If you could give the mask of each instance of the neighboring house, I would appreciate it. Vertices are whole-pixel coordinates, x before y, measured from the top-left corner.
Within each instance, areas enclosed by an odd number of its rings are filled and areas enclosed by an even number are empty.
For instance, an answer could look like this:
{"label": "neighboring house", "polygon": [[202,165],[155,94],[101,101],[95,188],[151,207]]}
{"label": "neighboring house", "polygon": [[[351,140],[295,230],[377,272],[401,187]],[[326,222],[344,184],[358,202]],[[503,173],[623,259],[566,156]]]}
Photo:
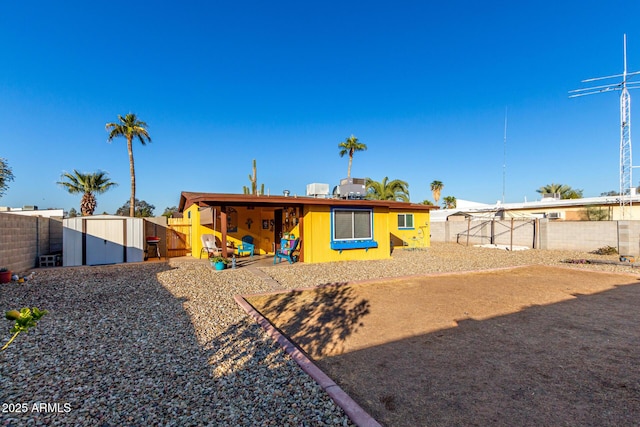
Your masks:
{"label": "neighboring house", "polygon": [[64,211],[61,209],[47,209],[41,210],[36,206],[25,206],[27,207],[20,208],[0,207],[0,212],[13,214],[27,216],[37,216],[49,218],[55,218],[62,219],[64,215]]}
{"label": "neighboring house", "polygon": [[201,234],[215,234],[223,251],[228,256],[226,247],[239,245],[243,237],[250,236],[255,244],[256,253],[263,254],[273,253],[283,234],[290,233],[300,239],[300,260],[309,263],[354,260],[370,260],[390,258],[393,247],[402,245],[426,247],[430,245],[430,211],[438,207],[394,201],[360,200],[290,196],[276,196],[182,192],[178,209],[191,224],[190,245],[193,257],[199,257],[202,247]]}
{"label": "neighboring house", "polygon": [[[493,205],[458,200],[456,209],[448,210],[444,209],[434,213],[431,217],[431,222],[474,219],[486,219],[490,217],[497,219],[522,218],[546,218],[552,220],[570,220],[574,221],[595,220],[622,220],[622,212],[620,208],[620,201],[618,197],[597,197],[574,199],[565,199],[543,198],[534,202],[512,203],[497,203]],[[627,205],[624,219],[640,219],[640,195],[626,196],[631,206]]]}

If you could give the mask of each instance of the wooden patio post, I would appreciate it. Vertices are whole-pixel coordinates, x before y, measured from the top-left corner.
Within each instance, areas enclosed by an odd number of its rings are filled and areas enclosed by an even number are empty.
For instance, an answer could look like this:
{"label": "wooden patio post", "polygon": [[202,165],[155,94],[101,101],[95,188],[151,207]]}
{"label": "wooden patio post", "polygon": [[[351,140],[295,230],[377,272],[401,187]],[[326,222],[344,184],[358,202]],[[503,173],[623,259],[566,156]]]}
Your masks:
{"label": "wooden patio post", "polygon": [[296,213],[298,219],[299,235],[299,252],[300,256],[299,260],[300,262],[304,262],[304,251],[303,238],[304,234],[303,217],[303,209],[302,207],[298,208],[300,209],[296,208],[297,212]]}
{"label": "wooden patio post", "polygon": [[221,244],[222,256],[226,258],[227,256],[227,244],[226,246],[227,238],[227,217],[226,206],[221,206]]}

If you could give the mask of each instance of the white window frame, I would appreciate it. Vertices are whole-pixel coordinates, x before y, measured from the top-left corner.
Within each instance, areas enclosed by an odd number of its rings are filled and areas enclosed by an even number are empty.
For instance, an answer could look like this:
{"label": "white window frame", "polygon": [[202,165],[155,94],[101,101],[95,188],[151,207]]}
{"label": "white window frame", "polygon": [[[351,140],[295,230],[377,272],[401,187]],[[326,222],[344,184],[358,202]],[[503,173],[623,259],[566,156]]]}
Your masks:
{"label": "white window frame", "polygon": [[[401,230],[410,230],[415,229],[415,218],[413,213],[398,213],[398,229]],[[407,224],[407,218],[411,218],[411,224],[409,227]],[[405,225],[400,226],[400,221],[401,217],[403,220],[403,224]]]}

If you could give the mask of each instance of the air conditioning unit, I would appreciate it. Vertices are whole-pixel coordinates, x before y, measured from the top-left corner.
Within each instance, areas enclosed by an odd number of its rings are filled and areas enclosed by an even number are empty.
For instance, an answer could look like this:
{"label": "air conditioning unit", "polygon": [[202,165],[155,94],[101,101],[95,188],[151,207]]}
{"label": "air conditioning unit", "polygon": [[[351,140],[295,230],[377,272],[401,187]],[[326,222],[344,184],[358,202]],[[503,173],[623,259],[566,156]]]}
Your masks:
{"label": "air conditioning unit", "polygon": [[[340,184],[337,188],[337,194],[340,198],[347,199],[364,199],[366,194],[365,186],[366,180],[362,178],[346,178],[341,180]],[[335,189],[334,192],[335,195]]]}
{"label": "air conditioning unit", "polygon": [[329,193],[329,184],[319,183],[314,183],[310,184],[307,184],[306,195],[313,197],[328,197]]}
{"label": "air conditioning unit", "polygon": [[546,214],[546,217],[550,219],[561,219],[562,217],[562,216],[561,212],[550,212]]}

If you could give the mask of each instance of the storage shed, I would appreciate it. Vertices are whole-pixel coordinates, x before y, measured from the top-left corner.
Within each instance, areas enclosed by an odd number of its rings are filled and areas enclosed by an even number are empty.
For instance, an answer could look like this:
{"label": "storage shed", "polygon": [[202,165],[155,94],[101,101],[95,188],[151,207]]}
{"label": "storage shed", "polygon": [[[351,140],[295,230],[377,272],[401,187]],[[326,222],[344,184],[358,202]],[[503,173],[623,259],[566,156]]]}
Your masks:
{"label": "storage shed", "polygon": [[144,223],[142,218],[136,218],[108,215],[96,215],[81,217],[63,219],[63,266],[98,265],[132,262],[140,262],[144,260],[145,243],[144,238]]}

